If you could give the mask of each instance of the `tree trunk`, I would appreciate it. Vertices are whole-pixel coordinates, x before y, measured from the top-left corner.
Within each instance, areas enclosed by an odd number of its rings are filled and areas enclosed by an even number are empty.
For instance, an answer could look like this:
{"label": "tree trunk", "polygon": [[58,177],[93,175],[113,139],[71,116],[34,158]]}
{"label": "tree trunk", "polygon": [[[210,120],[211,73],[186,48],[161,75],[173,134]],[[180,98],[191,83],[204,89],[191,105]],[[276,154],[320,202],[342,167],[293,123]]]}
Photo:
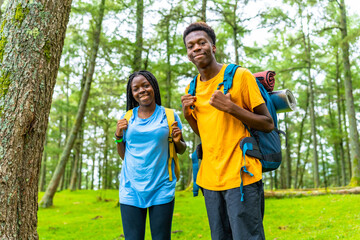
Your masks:
{"label": "tree trunk", "polygon": [[[95,145],[92,153],[93,153],[92,159],[92,163],[91,180],[91,185],[90,189],[93,190],[94,190],[94,182],[95,168],[96,152],[96,145]],[[97,129],[97,125],[95,121],[94,131],[94,135],[96,138]]]}
{"label": "tree trunk", "polygon": [[[333,154],[336,165],[336,182],[337,186],[341,186],[341,170],[339,156],[339,145],[338,141],[339,137],[337,135],[336,140],[332,140],[334,147],[333,145],[334,150],[334,154]],[[331,95],[328,95],[328,109],[330,121],[330,127],[334,132],[336,127],[335,121],[335,118],[331,107],[332,103]],[[321,147],[323,147],[322,145]],[[343,177],[345,177],[344,175]],[[323,152],[323,149],[322,150]]]}
{"label": "tree trunk", "polygon": [[236,17],[237,5],[238,1],[235,1],[233,12],[234,23],[233,28],[233,38],[234,44],[235,62],[238,66],[239,64],[239,43],[237,38],[238,30],[238,26],[236,22]]}
{"label": "tree trunk", "polygon": [[327,182],[327,178],[326,171],[327,173],[326,166],[325,162],[326,156],[323,149],[323,145],[320,141],[321,156],[322,166],[322,170],[324,181],[324,187],[326,191],[328,185]]}
{"label": "tree trunk", "polygon": [[308,30],[306,37],[304,32],[303,34],[303,42],[305,50],[306,59],[307,65],[307,74],[309,87],[310,107],[311,132],[313,140],[313,146],[314,168],[314,184],[315,188],[319,187],[320,182],[319,173],[318,155],[317,146],[316,120],[315,111],[314,85],[313,80],[311,74],[312,63],[311,54],[311,45],[310,41],[309,30]]}
{"label": "tree trunk", "polygon": [[338,132],[340,137],[338,142],[340,151],[340,155],[341,167],[343,179],[343,186],[345,186],[347,181],[346,174],[346,167],[345,160],[343,134],[342,123],[341,112],[342,114],[341,105],[341,99],[342,97],[340,93],[340,72],[339,67],[340,69],[339,60],[339,54],[337,50],[336,55],[336,76],[335,83],[336,81],[337,101],[337,122],[338,122],[337,126]]}
{"label": "tree trunk", "polygon": [[1,239],[38,239],[37,226],[38,180],[53,91],[55,84],[71,6],[71,0],[56,1],[52,0],[25,1],[9,0],[3,20],[1,32],[0,66],[0,146],[0,227]]}
{"label": "tree trunk", "polygon": [[109,188],[108,184],[109,176],[109,170],[108,155],[109,143],[108,145],[109,131],[109,126],[107,123],[104,127],[104,143],[105,143],[103,155],[104,156],[103,165],[103,169],[102,167],[103,172],[102,189],[107,189]]}
{"label": "tree trunk", "polygon": [[202,0],[201,16],[201,19],[200,20],[204,22],[206,22],[206,14],[207,4],[207,0]]}
{"label": "tree trunk", "polygon": [[77,189],[80,190],[81,190],[82,178],[82,170],[83,162],[82,149],[82,145],[81,143],[80,148],[79,161],[79,165],[77,175],[78,173],[77,180]]}
{"label": "tree trunk", "polygon": [[301,162],[300,164],[301,156],[301,147],[303,142],[304,132],[304,125],[307,118],[308,112],[309,98],[309,94],[307,94],[306,99],[305,113],[303,118],[302,119],[299,132],[299,137],[297,149],[297,159],[295,177],[294,188],[298,188],[298,176],[300,169]]}
{"label": "tree trunk", "polygon": [[79,146],[80,142],[78,138],[73,149],[74,153],[74,162],[71,171],[70,183],[69,188],[71,191],[75,191],[77,188],[77,182],[78,172],[80,156]]}
{"label": "tree trunk", "polygon": [[349,43],[347,39],[347,31],[346,12],[346,8],[344,0],[340,0],[340,7],[341,19],[340,23],[341,27],[342,45],[343,61],[345,77],[344,79],[345,91],[345,97],[346,109],[349,121],[349,134],[351,150],[352,172],[352,176],[350,182],[350,186],[360,186],[360,151],[359,134],[357,129],[357,125],[352,88],[352,82],[351,69],[349,55]]}
{"label": "tree trunk", "polygon": [[[285,154],[286,164],[286,181],[287,188],[291,188],[292,178],[291,158],[291,152],[290,143],[286,148]],[[287,114],[285,112],[285,132],[287,141],[290,142],[290,132],[288,128]]]}
{"label": "tree trunk", "polygon": [[168,15],[169,16],[165,16],[166,20],[166,30],[165,34],[166,46],[166,86],[167,90],[166,101],[166,107],[171,108],[171,65],[170,58],[171,60],[171,55],[170,50],[171,46],[170,39],[170,16]]}
{"label": "tree trunk", "polygon": [[[46,167],[47,155],[46,151],[44,151],[42,161],[41,168],[40,181],[39,188],[41,192],[43,192],[45,191],[46,179]],[[46,147],[47,145],[47,135],[46,133],[44,146]]]}
{"label": "tree trunk", "polygon": [[143,23],[144,9],[144,5],[143,0],[137,0],[136,19],[137,26],[136,27],[136,39],[134,56],[133,65],[133,71],[137,71],[141,70],[142,64],[142,60],[143,40]]}
{"label": "tree trunk", "polygon": [[41,207],[49,207],[53,205],[53,198],[55,194],[60,180],[65,170],[66,164],[69,158],[71,150],[75,142],[77,134],[80,128],[85,114],[86,106],[87,101],[90,93],[90,89],[95,67],[96,63],[96,59],[99,46],[100,39],[101,29],[104,13],[105,4],[105,0],[102,0],[100,6],[99,14],[96,23],[96,27],[93,35],[94,39],[89,63],[89,71],[87,71],[86,81],[84,90],[81,98],[81,102],[77,113],[76,120],[71,132],[69,139],[68,139],[62,154],[62,156],[49,185],[40,203]]}
{"label": "tree trunk", "polygon": [[[352,161],[351,163],[350,149],[349,136],[350,135],[346,134],[345,138],[345,142],[346,150],[345,148],[346,157],[348,165],[350,178],[351,180],[352,168]],[[345,111],[345,102],[343,98],[341,100],[342,112],[342,116],[344,120],[343,119],[344,127],[344,132],[346,133],[348,132],[348,128],[347,124],[348,120]]]}

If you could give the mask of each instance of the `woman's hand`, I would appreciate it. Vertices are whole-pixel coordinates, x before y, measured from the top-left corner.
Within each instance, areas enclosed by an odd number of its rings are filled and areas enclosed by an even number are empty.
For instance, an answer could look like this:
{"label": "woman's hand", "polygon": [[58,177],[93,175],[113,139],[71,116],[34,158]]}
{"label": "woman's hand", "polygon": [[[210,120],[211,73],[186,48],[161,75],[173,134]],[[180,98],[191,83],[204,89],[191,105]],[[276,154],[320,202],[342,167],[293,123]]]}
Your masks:
{"label": "woman's hand", "polygon": [[124,118],[125,119],[118,120],[117,124],[116,133],[115,131],[116,136],[121,137],[123,137],[124,132],[123,131],[127,129],[128,125],[128,123],[126,119]]}
{"label": "woman's hand", "polygon": [[174,121],[172,125],[172,137],[174,142],[176,143],[180,142],[180,141],[182,138],[182,132],[178,126],[178,122],[176,121]]}

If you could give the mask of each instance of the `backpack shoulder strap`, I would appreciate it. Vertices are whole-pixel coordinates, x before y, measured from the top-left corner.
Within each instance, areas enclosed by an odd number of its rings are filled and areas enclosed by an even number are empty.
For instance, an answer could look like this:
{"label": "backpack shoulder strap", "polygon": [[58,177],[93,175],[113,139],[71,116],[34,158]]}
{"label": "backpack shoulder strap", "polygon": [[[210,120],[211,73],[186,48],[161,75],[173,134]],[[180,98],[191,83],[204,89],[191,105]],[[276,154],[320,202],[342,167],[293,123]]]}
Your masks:
{"label": "backpack shoulder strap", "polygon": [[225,95],[226,94],[227,94],[230,88],[232,87],[233,79],[234,76],[236,71],[240,66],[239,66],[235,64],[229,64],[226,68],[224,73],[224,77],[223,82],[219,84],[217,89],[219,90],[222,84],[224,87],[223,91]]}
{"label": "backpack shoulder strap", "polygon": [[274,105],[271,99],[269,94],[262,83],[257,79],[256,80],[257,84],[259,88],[261,94],[264,100],[270,114],[273,119],[275,128],[278,128],[278,124],[276,110]]}
{"label": "backpack shoulder strap", "polygon": [[129,122],[130,119],[133,113],[133,109],[129,109],[131,110],[128,110],[125,114],[124,118]]}
{"label": "backpack shoulder strap", "polygon": [[179,162],[175,147],[175,143],[173,142],[172,133],[172,124],[174,123],[175,119],[174,115],[174,111],[173,109],[165,108],[165,112],[167,119],[169,130],[169,134],[168,138],[169,144],[169,157],[168,162],[169,180],[171,181],[173,180],[172,171],[172,162],[174,159],[175,167],[175,174],[178,181],[180,177],[180,169]]}
{"label": "backpack shoulder strap", "polygon": [[188,90],[188,94],[193,95],[191,96],[195,96],[196,92],[196,88],[197,78],[198,75],[196,75],[192,80],[190,83],[190,86]]}

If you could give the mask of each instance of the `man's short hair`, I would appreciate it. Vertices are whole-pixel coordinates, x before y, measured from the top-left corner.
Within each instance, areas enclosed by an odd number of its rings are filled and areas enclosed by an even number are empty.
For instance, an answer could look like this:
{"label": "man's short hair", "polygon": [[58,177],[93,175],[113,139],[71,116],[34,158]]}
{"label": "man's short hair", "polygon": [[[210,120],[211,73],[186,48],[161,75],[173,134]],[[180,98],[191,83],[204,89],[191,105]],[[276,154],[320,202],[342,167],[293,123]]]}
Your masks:
{"label": "man's short hair", "polygon": [[204,22],[197,22],[190,24],[185,30],[183,34],[183,41],[186,46],[186,44],[185,39],[187,35],[194,31],[202,31],[206,32],[208,36],[209,36],[212,41],[213,45],[215,45],[216,41],[216,36],[214,30],[208,25]]}

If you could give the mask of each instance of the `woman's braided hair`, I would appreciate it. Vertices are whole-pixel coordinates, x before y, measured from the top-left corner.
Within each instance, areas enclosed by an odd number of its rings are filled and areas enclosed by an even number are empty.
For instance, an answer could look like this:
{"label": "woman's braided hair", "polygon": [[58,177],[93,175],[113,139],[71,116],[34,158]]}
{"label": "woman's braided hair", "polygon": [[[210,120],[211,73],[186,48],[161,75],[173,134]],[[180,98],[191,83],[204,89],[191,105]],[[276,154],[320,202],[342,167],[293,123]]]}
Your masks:
{"label": "woman's braided hair", "polygon": [[150,72],[145,70],[135,72],[129,76],[129,80],[127,84],[127,102],[126,111],[127,111],[136,107],[140,104],[134,99],[131,88],[131,84],[133,80],[135,77],[140,75],[144,76],[151,85],[154,91],[155,99],[155,103],[160,106],[161,106],[161,99],[159,87],[158,82],[154,75]]}

